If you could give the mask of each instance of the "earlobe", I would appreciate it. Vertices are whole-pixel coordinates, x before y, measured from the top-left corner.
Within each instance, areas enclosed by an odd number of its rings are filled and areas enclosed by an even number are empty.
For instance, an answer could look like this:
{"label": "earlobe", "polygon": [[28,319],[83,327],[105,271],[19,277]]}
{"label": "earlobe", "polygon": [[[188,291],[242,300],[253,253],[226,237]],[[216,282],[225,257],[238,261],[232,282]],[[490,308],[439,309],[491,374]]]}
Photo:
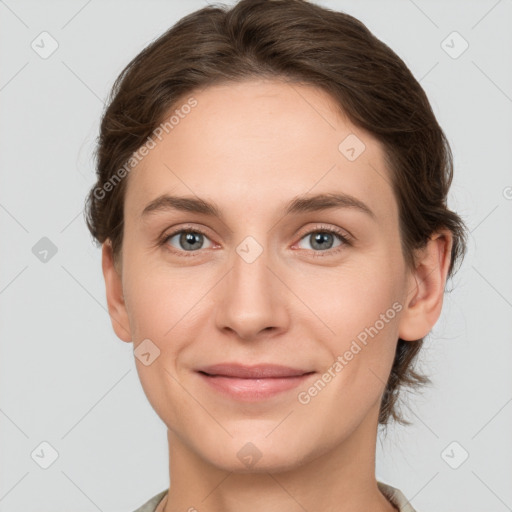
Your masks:
{"label": "earlobe", "polygon": [[102,244],[102,267],[106,290],[107,305],[113,328],[117,336],[123,341],[128,342],[132,341],[131,337],[129,321],[123,294],[122,282],[121,275],[115,267],[111,243],[109,239]]}
{"label": "earlobe", "polygon": [[441,314],[445,286],[451,259],[451,252],[453,240],[452,233],[446,229],[432,235],[427,244],[418,254],[416,269],[409,274],[408,286],[404,309],[399,326],[399,338],[408,341],[414,341],[424,337],[431,331]]}

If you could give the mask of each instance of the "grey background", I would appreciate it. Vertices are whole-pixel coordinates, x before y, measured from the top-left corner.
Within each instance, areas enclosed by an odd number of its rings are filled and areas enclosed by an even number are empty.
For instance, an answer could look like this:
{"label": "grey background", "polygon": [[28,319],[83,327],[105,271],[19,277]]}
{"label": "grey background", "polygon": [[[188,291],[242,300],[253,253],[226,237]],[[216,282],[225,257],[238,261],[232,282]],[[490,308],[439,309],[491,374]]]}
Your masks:
{"label": "grey background", "polygon": [[[113,333],[106,308],[99,249],[92,244],[82,216],[83,199],[94,180],[92,153],[105,98],[116,76],[134,55],[182,16],[206,5],[206,1],[0,1],[0,228],[1,232],[0,267],[0,511],[131,511],[168,485],[166,429],[147,401],[137,377],[131,345],[119,341]],[[442,316],[429,337],[419,368],[432,377],[435,386],[409,398],[411,427],[393,427],[377,444],[377,478],[401,489],[419,512],[446,510],[464,512],[512,510],[512,336],[512,149],[512,0],[452,1],[333,1],[315,2],[354,15],[401,56],[427,92],[433,108],[453,147],[455,174],[449,205],[463,217],[471,231],[467,259],[449,287]],[[42,31],[48,31],[60,46],[45,60],[30,45]],[[470,44],[459,58],[450,57],[441,43],[455,30]],[[47,254],[45,263],[37,257],[43,236],[51,240],[58,252]],[[40,466],[52,451],[41,442],[48,442],[59,456],[46,470]],[[448,41],[455,51],[461,48],[461,40]],[[462,459],[465,449],[469,458],[455,469]]]}

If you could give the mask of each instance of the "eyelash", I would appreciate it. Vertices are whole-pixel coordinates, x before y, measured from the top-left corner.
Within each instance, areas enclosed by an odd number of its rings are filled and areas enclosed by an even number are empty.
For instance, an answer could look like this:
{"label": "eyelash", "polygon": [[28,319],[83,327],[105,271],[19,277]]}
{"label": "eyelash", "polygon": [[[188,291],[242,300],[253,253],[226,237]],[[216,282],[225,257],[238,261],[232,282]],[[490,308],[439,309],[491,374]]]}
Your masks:
{"label": "eyelash", "polygon": [[[352,239],[346,235],[342,234],[341,230],[326,226],[320,225],[305,233],[300,237],[299,241],[309,235],[316,233],[327,233],[332,234],[338,237],[342,243],[342,244],[335,248],[322,251],[311,250],[313,253],[313,257],[321,257],[332,256],[343,250],[345,246],[352,246]],[[167,242],[173,237],[178,234],[185,233],[193,233],[200,234],[208,238],[209,238],[207,233],[199,228],[191,227],[183,227],[170,233],[164,234],[158,243],[159,246],[167,245]],[[172,253],[185,257],[195,257],[199,251],[183,251],[171,248],[167,249]]]}

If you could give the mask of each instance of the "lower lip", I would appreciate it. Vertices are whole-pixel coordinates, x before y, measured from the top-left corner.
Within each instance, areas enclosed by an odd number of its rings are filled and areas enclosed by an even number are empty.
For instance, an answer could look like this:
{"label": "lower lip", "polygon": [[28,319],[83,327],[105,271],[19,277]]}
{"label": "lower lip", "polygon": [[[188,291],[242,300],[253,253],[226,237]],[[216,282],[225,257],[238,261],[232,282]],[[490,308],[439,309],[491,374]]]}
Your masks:
{"label": "lower lip", "polygon": [[281,393],[295,388],[302,384],[314,374],[310,373],[298,376],[278,378],[239,378],[220,376],[211,376],[201,373],[197,373],[209,386],[218,391],[238,400],[251,402],[265,400]]}

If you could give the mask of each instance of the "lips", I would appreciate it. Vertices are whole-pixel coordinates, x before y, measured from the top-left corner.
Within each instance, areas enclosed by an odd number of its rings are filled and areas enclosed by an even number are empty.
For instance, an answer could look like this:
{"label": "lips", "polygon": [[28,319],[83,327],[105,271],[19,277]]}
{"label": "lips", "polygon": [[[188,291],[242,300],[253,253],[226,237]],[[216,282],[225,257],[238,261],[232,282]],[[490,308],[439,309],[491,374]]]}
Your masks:
{"label": "lips", "polygon": [[197,373],[200,377],[210,388],[219,393],[230,398],[246,402],[255,402],[267,400],[277,395],[295,388],[316,373],[310,370],[293,368],[285,366],[270,364],[264,364],[249,366],[234,363],[223,363],[198,369]]}
{"label": "lips", "polygon": [[310,370],[296,369],[284,366],[271,364],[265,364],[249,366],[234,364],[224,363],[202,368],[197,370],[210,376],[218,376],[238,378],[253,379],[280,378],[297,377],[310,372]]}

